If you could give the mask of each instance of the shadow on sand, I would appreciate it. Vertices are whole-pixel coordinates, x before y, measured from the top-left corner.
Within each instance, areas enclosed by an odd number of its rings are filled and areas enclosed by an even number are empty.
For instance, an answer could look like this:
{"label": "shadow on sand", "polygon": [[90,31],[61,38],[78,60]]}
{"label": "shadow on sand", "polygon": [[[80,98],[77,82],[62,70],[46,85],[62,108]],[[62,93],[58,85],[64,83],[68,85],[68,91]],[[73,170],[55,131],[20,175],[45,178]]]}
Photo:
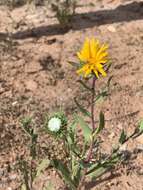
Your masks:
{"label": "shadow on sand", "polygon": [[[73,19],[71,25],[72,25],[70,29],[74,30],[72,31],[87,29],[85,28],[90,28],[96,26],[121,22],[128,22],[136,20],[142,20],[143,18],[143,2],[132,2],[132,3],[125,5],[121,5],[114,9],[108,10],[102,10],[94,12],[84,13],[80,14],[76,14]],[[32,37],[39,38],[43,36],[59,35],[68,32],[69,29],[62,29],[59,24],[53,24],[55,25],[42,26],[30,29],[30,30],[19,31],[15,33],[13,33],[12,37],[15,39],[24,39]],[[0,32],[0,36],[2,36],[6,37],[7,34],[1,33]]]}

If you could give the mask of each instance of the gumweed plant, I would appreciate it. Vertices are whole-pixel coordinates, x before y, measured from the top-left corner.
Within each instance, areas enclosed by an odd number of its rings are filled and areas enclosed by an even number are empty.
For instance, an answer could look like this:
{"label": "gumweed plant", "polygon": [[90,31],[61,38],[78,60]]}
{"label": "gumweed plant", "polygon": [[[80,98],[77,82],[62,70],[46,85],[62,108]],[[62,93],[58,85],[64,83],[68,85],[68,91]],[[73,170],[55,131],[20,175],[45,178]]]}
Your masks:
{"label": "gumweed plant", "polygon": [[71,20],[74,15],[75,15],[75,11],[77,6],[77,4],[76,0],[54,0],[56,1],[52,1],[51,4],[51,8],[53,11],[54,13],[55,11],[55,15],[60,24],[63,28],[67,28],[70,27]]}
{"label": "gumweed plant", "polygon": [[[66,188],[70,190],[80,190],[84,188],[86,179],[95,180],[100,177],[107,172],[113,170],[116,164],[119,163],[125,159],[124,152],[121,147],[125,143],[130,139],[138,136],[143,133],[143,121],[140,122],[139,126],[135,129],[131,135],[127,135],[123,129],[122,131],[118,138],[119,138],[118,143],[114,146],[109,154],[104,154],[101,147],[102,142],[100,136],[101,131],[105,128],[105,121],[104,114],[100,111],[99,118],[99,123],[95,122],[95,112],[94,112],[96,103],[100,98],[108,95],[108,89],[111,79],[109,79],[105,88],[101,92],[96,92],[96,81],[100,79],[100,77],[105,77],[108,75],[110,64],[107,44],[102,44],[94,38],[87,38],[84,43],[80,51],[77,52],[78,63],[69,62],[76,66],[76,72],[80,78],[79,83],[90,93],[89,97],[90,101],[90,109],[82,106],[75,98],[75,102],[81,114],[73,114],[72,119],[68,119],[68,117],[62,112],[55,113],[51,116],[47,117],[45,123],[44,127],[46,131],[49,135],[52,135],[54,139],[60,142],[63,141],[63,149],[66,154],[65,159],[59,159],[55,157],[47,161],[44,159],[41,164],[36,171],[42,170],[46,167],[53,167],[58,173],[61,177],[65,183]],[[79,127],[82,131],[82,133],[79,132]]]}

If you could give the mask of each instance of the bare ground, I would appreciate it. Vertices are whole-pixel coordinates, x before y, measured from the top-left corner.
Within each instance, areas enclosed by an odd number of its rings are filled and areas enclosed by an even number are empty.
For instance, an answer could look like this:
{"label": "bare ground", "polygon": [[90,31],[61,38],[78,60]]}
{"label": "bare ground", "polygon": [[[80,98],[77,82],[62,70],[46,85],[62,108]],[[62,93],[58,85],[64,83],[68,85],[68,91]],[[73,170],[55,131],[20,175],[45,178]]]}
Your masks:
{"label": "bare ground", "polygon": [[[142,64],[143,56],[143,1],[121,0],[105,1],[87,1],[79,1],[80,7],[77,8],[77,13],[73,20],[71,29],[67,31],[63,31],[59,26],[56,19],[49,10],[39,7],[37,9],[24,7],[18,8],[8,13],[8,9],[0,6],[0,107],[0,190],[12,190],[19,189],[20,176],[15,167],[19,155],[25,154],[27,141],[20,127],[20,119],[24,116],[31,115],[34,119],[38,131],[41,128],[43,119],[45,113],[56,111],[61,106],[69,116],[76,110],[73,98],[79,95],[83,100],[87,98],[80,88],[77,82],[78,78],[73,67],[67,61],[76,59],[76,52],[83,42],[86,36],[95,36],[102,41],[110,44],[110,55],[113,63],[108,77],[97,82],[97,89],[105,83],[112,74],[113,78],[110,89],[110,94],[105,101],[97,105],[96,112],[98,121],[98,108],[102,109],[106,117],[106,128],[101,137],[105,140],[104,150],[108,151],[112,145],[116,142],[120,132],[124,128],[129,135],[138,124],[143,115],[143,68]],[[143,136],[141,136],[134,141],[130,141],[125,149],[131,153],[130,158],[127,165],[123,165],[115,171],[112,175],[108,174],[98,181],[91,183],[87,182],[86,189],[119,190],[143,190]],[[57,190],[63,184],[55,172],[51,171],[44,174],[41,178],[38,188],[34,188],[40,190],[41,186],[48,181],[52,180]],[[39,141],[46,142],[48,137],[43,138],[39,137]],[[141,149],[137,155],[136,149]],[[92,2],[92,6],[86,6]],[[11,35],[8,38],[7,34]]]}

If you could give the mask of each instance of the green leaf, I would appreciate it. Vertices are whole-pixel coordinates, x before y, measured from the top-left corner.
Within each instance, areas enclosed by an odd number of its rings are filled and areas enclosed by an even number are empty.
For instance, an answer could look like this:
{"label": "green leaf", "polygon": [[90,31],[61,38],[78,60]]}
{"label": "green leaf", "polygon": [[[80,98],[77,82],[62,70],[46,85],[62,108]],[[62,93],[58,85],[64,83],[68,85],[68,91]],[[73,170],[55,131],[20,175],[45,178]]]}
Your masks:
{"label": "green leaf", "polygon": [[46,188],[45,186],[43,190],[54,190],[54,187],[50,181],[47,185],[46,183]]}
{"label": "green leaf", "polygon": [[86,89],[90,91],[92,91],[92,89],[88,86],[81,80],[76,81],[78,82]]}
{"label": "green leaf", "polygon": [[32,124],[32,118],[28,117],[26,117],[22,119],[21,122],[21,126],[25,133],[30,137],[32,137],[33,133],[33,130],[30,125]]}
{"label": "green leaf", "polygon": [[77,162],[77,158],[72,156],[72,168],[71,166],[72,170],[72,178],[75,182],[75,183],[77,187],[81,178],[81,174],[82,170],[79,163]]}
{"label": "green leaf", "polygon": [[63,164],[60,160],[54,159],[53,161],[52,159],[51,165],[52,163],[53,167],[59,171],[66,183],[68,185],[74,190],[76,190],[76,186],[74,182],[71,178],[71,176],[70,172],[66,166],[66,165]]}
{"label": "green leaf", "polygon": [[113,76],[109,77],[109,78],[107,82],[107,86],[109,89],[110,85],[110,84],[113,78]]}
{"label": "green leaf", "polygon": [[82,113],[86,116],[91,117],[91,113],[89,112],[84,108],[83,107],[81,104],[80,105],[76,99],[75,97],[74,100],[77,106]]}
{"label": "green leaf", "polygon": [[75,132],[77,124],[76,117],[75,115],[75,117],[68,128],[68,129],[71,133],[71,130],[74,134]]}
{"label": "green leaf", "polygon": [[28,127],[31,123],[32,122],[32,118],[30,117],[26,117],[22,119],[21,122],[24,128]]}
{"label": "green leaf", "polygon": [[67,139],[70,146],[74,144],[76,135],[75,136],[75,131],[77,124],[78,123],[74,120],[70,125],[68,128],[68,130]]}
{"label": "green leaf", "polygon": [[71,65],[76,67],[77,69],[78,67],[78,63],[72,61],[68,61],[69,65],[70,63]]}
{"label": "green leaf", "polygon": [[27,185],[23,184],[22,183],[21,190],[27,190],[26,187],[26,186]]}
{"label": "green leaf", "polygon": [[87,176],[91,177],[96,179],[97,178],[101,176],[115,166],[115,164],[121,160],[121,155],[115,153],[115,154],[113,153],[110,158],[102,163],[93,164],[89,169],[87,173]]}
{"label": "green leaf", "polygon": [[83,119],[82,117],[78,116],[77,115],[78,124],[79,122],[81,129],[82,127],[83,135],[84,137],[87,142],[91,141],[92,135],[92,130],[91,129],[88,125]]}
{"label": "green leaf", "polygon": [[127,136],[124,130],[122,130],[119,140],[119,141],[122,145],[126,140]]}
{"label": "green leaf", "polygon": [[77,148],[76,138],[76,134],[75,129],[76,131],[77,122],[75,118],[74,120],[70,126],[68,128],[67,135],[66,135],[68,143],[69,148],[71,155],[75,155],[79,157],[81,156],[81,153],[78,147]]}
{"label": "green leaf", "polygon": [[105,63],[104,69],[107,73],[108,72],[112,64],[112,62],[110,60],[106,65]]}
{"label": "green leaf", "polygon": [[94,102],[98,103],[103,101],[105,98],[106,97],[108,96],[108,92],[109,91],[105,90],[104,91],[98,94],[95,99]]}
{"label": "green leaf", "polygon": [[95,178],[95,179],[101,176],[108,171],[109,171],[110,167],[102,165],[98,165],[100,166],[96,166],[98,167],[94,169],[96,170],[94,170],[90,173],[87,174],[88,177]]}
{"label": "green leaf", "polygon": [[105,126],[105,120],[103,112],[100,112],[99,121],[99,125],[95,132],[96,135],[100,133],[103,129]]}
{"label": "green leaf", "polygon": [[142,134],[143,131],[143,120],[141,120],[139,125],[139,129]]}
{"label": "green leaf", "polygon": [[36,175],[36,177],[40,176],[40,175],[50,164],[50,160],[48,159],[43,159],[39,165],[38,166],[36,170],[37,170]]}
{"label": "green leaf", "polygon": [[108,92],[109,90],[110,84],[112,80],[113,76],[109,77],[109,78],[106,85],[99,94],[98,93],[94,101],[97,103],[99,103],[103,101],[109,94]]}

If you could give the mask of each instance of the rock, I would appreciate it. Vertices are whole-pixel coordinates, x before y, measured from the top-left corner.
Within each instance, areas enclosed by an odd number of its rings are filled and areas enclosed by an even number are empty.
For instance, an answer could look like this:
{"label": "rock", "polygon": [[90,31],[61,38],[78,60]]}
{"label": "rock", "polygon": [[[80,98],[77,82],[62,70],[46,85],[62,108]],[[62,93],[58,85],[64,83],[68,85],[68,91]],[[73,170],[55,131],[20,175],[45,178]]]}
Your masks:
{"label": "rock", "polygon": [[17,175],[15,174],[11,174],[9,177],[10,180],[15,180],[17,177]]}
{"label": "rock", "polygon": [[115,33],[116,32],[116,28],[113,26],[111,25],[107,27],[108,31]]}
{"label": "rock", "polygon": [[10,187],[8,187],[7,190],[12,190],[12,188]]}
{"label": "rock", "polygon": [[16,101],[12,103],[12,106],[14,106],[18,104],[18,102]]}

